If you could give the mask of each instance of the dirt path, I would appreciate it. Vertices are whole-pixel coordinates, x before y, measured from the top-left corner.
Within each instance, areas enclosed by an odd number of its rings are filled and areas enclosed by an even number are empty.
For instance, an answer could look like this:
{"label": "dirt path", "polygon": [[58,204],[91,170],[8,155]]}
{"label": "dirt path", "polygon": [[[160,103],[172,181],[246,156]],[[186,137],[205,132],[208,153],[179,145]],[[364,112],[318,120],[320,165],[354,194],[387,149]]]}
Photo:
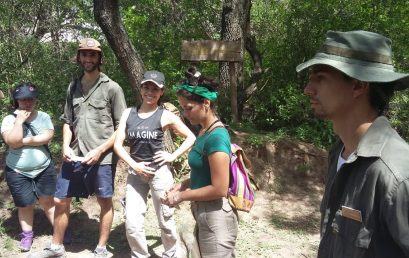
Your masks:
{"label": "dirt path", "polygon": [[[267,146],[261,150],[255,150],[249,154],[253,162],[253,171],[259,184],[263,190],[258,191],[255,205],[250,213],[239,212],[240,220],[236,257],[240,258],[273,257],[315,257],[319,241],[318,227],[319,219],[318,209],[322,191],[322,172],[326,154],[320,151],[315,154],[314,150],[294,145],[282,146],[275,144],[275,146]],[[91,198],[73,206],[70,225],[73,231],[73,239],[71,245],[66,246],[67,257],[92,257],[92,251],[95,247],[98,235],[98,225],[99,209],[95,199]],[[0,257],[27,257],[27,253],[20,253],[16,247],[18,243],[16,237],[19,232],[17,216],[4,181],[0,176],[0,237]],[[116,195],[114,199],[115,217],[109,242],[110,257],[129,257],[129,248],[126,240],[122,208],[120,201],[124,193],[125,179],[125,170],[123,166],[117,173]],[[151,200],[149,201],[145,224],[146,233],[150,252],[153,257],[161,257],[162,249],[159,231]],[[34,227],[36,236],[31,251],[41,250],[50,239],[52,229],[45,217],[40,210],[36,210]],[[190,237],[193,230],[193,220],[191,216],[188,203],[184,203],[176,212],[178,231],[184,240]]]}
{"label": "dirt path", "polygon": [[[272,201],[262,196],[269,196],[264,192],[258,192],[256,205],[250,214],[240,213],[241,218],[237,246],[237,258],[262,257],[314,257],[319,238],[317,230],[315,211],[304,204],[303,200],[295,200],[288,196]],[[95,200],[88,200],[82,205],[88,207],[72,211],[71,217],[71,226],[73,230],[73,241],[71,245],[66,246],[67,257],[92,257],[92,251],[95,245],[98,234],[98,217],[96,211]],[[109,240],[111,257],[129,257],[129,248],[125,237],[124,224],[121,210],[116,210],[114,226]],[[152,257],[161,257],[162,248],[153,207],[150,202],[147,215],[146,231]],[[35,224],[36,228],[42,227],[33,244],[32,251],[41,250],[50,239],[51,227],[45,223],[45,218],[39,210],[36,214],[36,221],[43,221]],[[187,226],[192,224],[188,205],[184,204],[176,213],[179,231],[192,231]],[[15,248],[8,250],[3,247],[1,257],[27,257],[27,253],[21,253]],[[5,224],[8,229],[11,225],[14,229],[9,233],[16,233],[17,219],[9,218]],[[18,240],[11,240],[12,245],[18,245]],[[287,216],[291,214],[292,220]]]}

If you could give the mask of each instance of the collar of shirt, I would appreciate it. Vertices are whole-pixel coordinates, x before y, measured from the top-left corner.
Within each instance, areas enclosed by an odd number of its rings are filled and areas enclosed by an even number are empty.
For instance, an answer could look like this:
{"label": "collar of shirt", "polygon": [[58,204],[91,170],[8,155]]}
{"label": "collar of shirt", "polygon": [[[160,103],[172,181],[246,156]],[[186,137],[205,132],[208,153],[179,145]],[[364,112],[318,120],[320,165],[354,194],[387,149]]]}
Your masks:
{"label": "collar of shirt", "polygon": [[385,116],[379,116],[372,124],[364,135],[361,139],[358,145],[356,152],[356,156],[369,157],[380,157],[384,147],[390,135],[394,131],[391,127],[389,122]]}

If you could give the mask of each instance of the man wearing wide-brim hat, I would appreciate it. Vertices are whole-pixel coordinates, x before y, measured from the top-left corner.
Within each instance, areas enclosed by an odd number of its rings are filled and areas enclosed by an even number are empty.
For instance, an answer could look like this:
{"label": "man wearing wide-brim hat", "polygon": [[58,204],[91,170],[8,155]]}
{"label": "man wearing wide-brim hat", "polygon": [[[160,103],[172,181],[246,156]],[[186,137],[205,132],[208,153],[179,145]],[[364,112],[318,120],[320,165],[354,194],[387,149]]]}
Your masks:
{"label": "man wearing wide-brim hat", "polygon": [[409,257],[409,146],[397,133],[383,114],[394,91],[403,89],[409,86],[409,75],[394,71],[392,59],[391,40],[379,34],[365,31],[336,32],[330,30],[322,47],[314,57],[296,68],[298,73],[308,69],[310,74],[304,93],[309,97],[312,109],[317,117],[330,120],[339,139],[329,155],[329,168],[325,191],[321,206],[321,239],[317,257]]}

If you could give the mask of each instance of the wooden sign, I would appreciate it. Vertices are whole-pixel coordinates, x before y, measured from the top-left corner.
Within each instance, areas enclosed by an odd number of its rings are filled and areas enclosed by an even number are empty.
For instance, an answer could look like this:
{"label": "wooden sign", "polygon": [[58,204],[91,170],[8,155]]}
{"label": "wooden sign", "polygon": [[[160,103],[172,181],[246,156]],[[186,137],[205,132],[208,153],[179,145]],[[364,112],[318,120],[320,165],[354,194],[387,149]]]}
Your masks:
{"label": "wooden sign", "polygon": [[242,61],[243,58],[240,41],[221,41],[209,40],[189,41],[183,40],[182,43],[181,60],[188,61],[214,61],[237,62]]}

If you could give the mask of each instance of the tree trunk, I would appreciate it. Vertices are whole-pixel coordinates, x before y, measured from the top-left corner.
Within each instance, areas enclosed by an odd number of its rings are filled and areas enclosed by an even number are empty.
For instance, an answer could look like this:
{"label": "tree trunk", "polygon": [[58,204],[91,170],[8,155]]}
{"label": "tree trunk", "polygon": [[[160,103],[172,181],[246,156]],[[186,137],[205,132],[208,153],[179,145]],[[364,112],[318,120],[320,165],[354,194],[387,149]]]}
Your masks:
{"label": "tree trunk", "polygon": [[257,89],[257,83],[261,78],[264,72],[262,65],[262,55],[258,49],[257,49],[255,36],[251,34],[251,1],[245,1],[244,6],[244,15],[243,30],[245,41],[245,49],[249,54],[252,60],[253,67],[252,68],[251,76],[247,85],[238,91],[243,94],[240,97],[238,102],[242,104],[239,107],[239,114],[242,115],[246,113],[247,103],[248,100],[253,94]]}
{"label": "tree trunk", "polygon": [[[247,50],[252,60],[253,65],[251,77],[248,86],[245,85],[244,80],[244,75],[243,62],[238,62],[234,64],[235,68],[233,69],[229,68],[229,63],[224,62],[220,64],[219,75],[222,88],[221,96],[226,98],[230,95],[231,100],[232,120],[235,122],[241,121],[243,113],[245,109],[247,101],[255,91],[257,88],[257,82],[263,73],[262,64],[262,55],[258,50],[256,46],[256,39],[251,33],[251,15],[251,0],[225,0],[223,5],[222,18],[222,27],[221,36],[222,40],[240,40],[242,51]],[[234,76],[229,75],[229,71],[235,70]],[[233,78],[236,81],[235,85],[232,85]],[[231,94],[227,94],[229,89]]]}
{"label": "tree trunk", "polygon": [[[122,69],[127,76],[130,83],[135,92],[139,92],[140,81],[142,80],[144,70],[145,70],[143,62],[136,51],[134,47],[131,43],[122,23],[119,10],[119,0],[94,0],[94,17],[104,33],[109,43],[115,54]],[[141,101],[140,95],[136,93],[137,97],[137,102],[140,103]]]}
{"label": "tree trunk", "polygon": [[[242,21],[244,4],[250,0],[225,0],[223,4],[222,16],[221,37],[222,40],[231,41],[235,41],[239,40],[242,46],[242,52],[244,48],[243,28]],[[220,81],[222,85],[222,90],[226,91],[230,89],[232,119],[233,123],[237,123],[240,116],[238,110],[237,88],[243,88],[243,77],[241,76],[243,73],[243,62],[238,62],[236,63],[222,63],[220,66]],[[227,69],[228,66],[233,66]],[[234,75],[229,73],[234,72]]]}
{"label": "tree trunk", "polygon": [[233,123],[237,123],[238,122],[239,114],[238,116],[237,89],[237,81],[236,64],[233,62],[229,62],[228,65],[229,69],[230,81],[231,99],[231,103],[232,117]]}

